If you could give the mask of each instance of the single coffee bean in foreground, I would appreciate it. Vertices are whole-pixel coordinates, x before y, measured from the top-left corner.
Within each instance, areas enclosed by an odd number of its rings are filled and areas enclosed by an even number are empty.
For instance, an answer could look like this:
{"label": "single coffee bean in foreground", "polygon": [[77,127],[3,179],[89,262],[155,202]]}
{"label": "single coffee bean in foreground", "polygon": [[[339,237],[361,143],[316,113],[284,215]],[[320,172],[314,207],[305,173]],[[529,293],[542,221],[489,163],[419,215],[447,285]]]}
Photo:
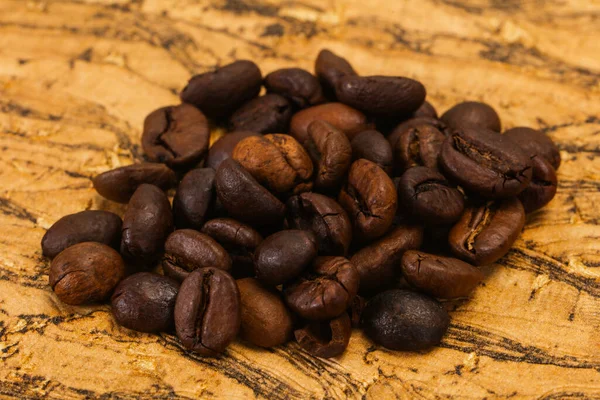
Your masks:
{"label": "single coffee bean in foreground", "polygon": [[438,114],[435,108],[432,104],[427,101],[426,101],[413,113],[412,117],[415,118],[423,117],[434,118],[438,118]]}
{"label": "single coffee bean in foreground", "polygon": [[404,129],[398,136],[393,149],[396,165],[396,171],[401,174],[412,167],[421,166],[436,170],[438,169],[438,160],[441,149],[446,137],[441,131],[431,124],[419,124]]}
{"label": "single coffee bean in foreground", "polygon": [[501,122],[499,117],[495,110],[492,107],[485,103],[472,101],[468,101],[457,104],[445,112],[440,119],[446,123],[450,127],[456,129],[467,127],[480,128],[488,129],[497,132],[501,132]]}
{"label": "single coffee bean in foreground", "polygon": [[553,168],[557,170],[560,167],[561,161],[560,151],[554,142],[545,133],[526,127],[517,127],[505,131],[504,136],[509,138],[514,142],[530,157],[538,156],[543,158],[551,164]]}
{"label": "single coffee bean in foreground", "polygon": [[230,129],[234,131],[251,131],[259,133],[274,133],[287,131],[292,115],[292,106],[286,98],[277,94],[271,93],[251,100],[238,109],[230,116],[229,123]]}
{"label": "single coffee bean in foreground", "polygon": [[227,272],[214,268],[202,268],[194,271],[184,280],[179,289],[174,310],[174,316],[176,332],[184,347],[204,356],[216,356],[225,351],[226,347],[234,340],[239,331],[241,323],[241,307],[240,294],[236,282]]}
{"label": "single coffee bean in foreground", "polygon": [[350,318],[346,312],[336,318],[328,321],[316,321],[310,322],[302,328],[295,331],[294,334],[297,341],[300,346],[309,353],[316,357],[327,358],[335,357],[342,354],[347,347],[350,339],[352,328]]}
{"label": "single coffee bean in foreground", "polygon": [[224,160],[232,157],[232,154],[235,147],[239,142],[249,136],[258,136],[259,134],[255,132],[245,131],[238,131],[234,132],[228,133],[221,137],[210,147],[206,160],[205,167],[212,168],[216,171],[220,165]]}
{"label": "single coffee bean in foreground", "polygon": [[393,155],[391,146],[385,137],[380,133],[374,130],[368,130],[360,133],[353,138],[351,143],[352,153],[352,159],[357,160],[363,158],[375,163],[389,175],[392,176],[393,160]]}
{"label": "single coffee bean in foreground", "polygon": [[50,265],[49,278],[50,285],[57,296],[62,302],[72,305],[79,305],[99,302],[108,298],[115,287],[125,276],[125,265],[119,253],[107,245],[93,242],[82,242],[69,247],[56,256]]}
{"label": "single coffee bean in foreground", "polygon": [[335,98],[336,89],[341,79],[345,76],[355,76],[357,74],[353,68],[347,60],[335,54],[329,50],[323,48],[318,55],[315,64],[315,72],[322,85],[327,97],[331,98]]}
{"label": "single coffee bean in foreground", "polygon": [[309,138],[303,143],[306,150],[314,163],[317,170],[314,180],[315,187],[321,189],[328,189],[337,188],[343,179],[352,161],[352,149],[349,141],[344,133],[325,121],[317,120],[311,123],[308,128]]}
{"label": "single coffee bean in foreground", "polygon": [[275,93],[285,97],[291,101],[296,107],[303,108],[324,103],[326,100],[323,94],[321,86],[317,78],[307,71],[300,68],[283,68],[270,73],[264,78],[264,85],[268,93]]}
{"label": "single coffee bean in foreground", "polygon": [[118,249],[121,239],[121,232],[122,222],[120,217],[112,212],[96,210],[87,210],[65,216],[54,223],[47,231],[43,237],[41,243],[43,255],[50,258],[53,258],[67,248],[75,244],[85,242],[99,242]]}
{"label": "single coffee bean in foreground", "polygon": [[532,175],[532,179],[528,186],[517,196],[522,203],[526,213],[530,213],[541,208],[550,202],[554,197],[556,193],[558,183],[556,173],[552,165],[541,156],[533,156],[531,160],[533,170]]}
{"label": "single coffee bean in foreground", "polygon": [[188,172],[180,182],[173,200],[173,213],[175,225],[178,229],[189,228],[199,230],[202,226],[207,215],[214,203],[216,197],[216,193],[214,188],[215,172],[212,168],[205,168],[201,169],[194,169]]}
{"label": "single coffee bean in foreground", "polygon": [[148,272],[141,272],[129,276],[119,283],[114,292],[111,299],[112,313],[118,323],[126,328],[142,332],[168,332],[174,328],[174,307],[179,287],[179,283],[173,279],[162,275]]}

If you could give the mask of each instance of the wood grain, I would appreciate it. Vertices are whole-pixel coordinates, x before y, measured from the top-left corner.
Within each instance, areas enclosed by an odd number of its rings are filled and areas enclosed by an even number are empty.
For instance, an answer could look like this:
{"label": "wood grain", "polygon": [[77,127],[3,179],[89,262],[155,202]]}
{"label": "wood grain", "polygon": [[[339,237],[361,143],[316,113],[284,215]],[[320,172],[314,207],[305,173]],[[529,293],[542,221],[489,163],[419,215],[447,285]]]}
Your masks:
{"label": "wood grain", "polygon": [[[434,0],[412,1],[312,0],[271,2],[266,0],[91,0],[54,1],[0,0],[0,361],[0,398],[253,398],[286,399],[322,398],[405,399],[600,399],[600,35],[600,3],[596,0]],[[179,102],[177,94],[191,75],[242,57],[255,60],[266,73],[283,66],[311,67],[320,48],[328,47],[347,56],[360,73],[407,75],[426,83],[429,99],[440,111],[463,99],[482,99],[498,109],[505,127],[526,125],[541,129],[559,144],[563,159],[557,196],[546,208],[531,215],[523,233],[511,252],[495,265],[485,268],[486,279],[469,301],[449,303],[453,325],[440,346],[425,354],[395,353],[374,346],[356,331],[347,352],[338,359],[324,360],[311,357],[294,344],[262,351],[237,342],[219,359],[201,358],[184,351],[174,335],[144,335],[117,327],[106,306],[72,307],[59,303],[47,285],[48,262],[41,257],[40,240],[46,229],[61,216],[85,209],[107,209],[122,213],[123,207],[104,200],[94,193],[89,178],[100,172],[140,159],[139,132],[145,114],[158,107]]]}

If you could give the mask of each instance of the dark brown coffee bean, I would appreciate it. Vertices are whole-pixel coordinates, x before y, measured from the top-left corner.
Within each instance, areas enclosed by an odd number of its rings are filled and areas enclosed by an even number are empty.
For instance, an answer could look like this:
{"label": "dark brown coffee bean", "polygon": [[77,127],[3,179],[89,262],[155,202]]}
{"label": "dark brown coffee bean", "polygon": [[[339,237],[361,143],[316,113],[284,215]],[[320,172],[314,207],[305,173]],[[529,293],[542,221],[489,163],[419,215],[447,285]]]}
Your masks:
{"label": "dark brown coffee bean", "polygon": [[465,189],[487,198],[504,198],[514,196],[526,188],[531,179],[532,171],[530,160],[524,152],[508,138],[489,130],[465,128],[466,129],[454,131],[446,140],[442,146],[439,160],[446,176],[456,182]]}
{"label": "dark brown coffee bean", "polygon": [[47,231],[43,237],[41,243],[43,255],[50,258],[53,258],[68,247],[78,243],[87,242],[97,242],[105,244],[117,249],[120,243],[122,222],[120,217],[112,212],[96,210],[88,210],[64,216],[54,223]]}
{"label": "dark brown coffee bean", "polygon": [[282,345],[291,339],[293,331],[293,319],[292,315],[283,302],[280,294],[276,289],[270,288],[264,285],[259,281],[253,278],[244,278],[236,281],[241,295],[241,323],[240,336],[254,345],[268,348]]}
{"label": "dark brown coffee bean", "polygon": [[335,98],[335,91],[341,78],[348,75],[352,76],[357,75],[353,68],[347,60],[335,54],[329,50],[323,49],[319,53],[315,63],[315,72],[322,85],[328,97]]}
{"label": "dark brown coffee bean", "polygon": [[173,230],[173,220],[170,203],[165,193],[155,186],[142,183],[131,198],[123,218],[123,227],[121,245],[121,254],[129,261],[142,265],[149,266],[158,259],[163,251],[166,238]]}
{"label": "dark brown coffee bean", "polygon": [[403,130],[399,136],[393,149],[396,162],[396,169],[399,173],[403,173],[411,167],[422,166],[437,170],[438,168],[438,159],[441,149],[446,137],[442,132],[432,125],[428,124],[422,124]]}
{"label": "dark brown coffee bean", "polygon": [[557,188],[557,178],[555,170],[550,163],[540,156],[531,157],[532,168],[533,166],[532,179],[528,186],[520,193],[518,197],[524,207],[526,213],[530,213],[541,208],[550,202],[555,196]]}
{"label": "dark brown coffee bean", "polygon": [[221,137],[210,147],[206,160],[206,167],[212,168],[216,171],[223,161],[232,157],[233,151],[236,145],[242,140],[249,136],[258,136],[258,133],[246,131],[239,131],[237,132],[228,133]]}
{"label": "dark brown coffee bean", "polygon": [[352,301],[348,310],[349,315],[351,320],[351,324],[352,328],[360,328],[360,321],[363,310],[366,305],[366,301],[364,297],[356,295]]}
{"label": "dark brown coffee bean", "polygon": [[145,163],[141,164],[135,164],[114,169],[103,173],[97,176],[93,180],[94,187],[98,193],[109,200],[121,203],[127,203],[133,194],[141,184],[147,183],[158,187],[165,191],[175,186],[177,181],[175,172],[165,165],[158,163]]}
{"label": "dark brown coffee bean", "polygon": [[469,127],[476,128],[482,128],[491,130],[497,132],[501,132],[501,122],[499,116],[493,108],[487,104],[480,102],[468,101],[457,104],[445,112],[440,119],[446,123],[450,127],[454,129],[465,128]]}
{"label": "dark brown coffee bean", "polygon": [[171,278],[153,273],[145,272],[140,272],[126,278],[117,286],[111,299],[112,313],[119,325],[141,332],[161,332],[170,331],[174,326],[174,307],[180,283]]}
{"label": "dark brown coffee bean", "polygon": [[347,211],[353,224],[354,230],[354,236],[360,240],[372,240],[384,234],[392,224],[397,207],[397,198],[396,189],[390,177],[378,166],[373,162],[363,159],[359,159],[352,164],[348,176],[348,181],[340,193],[339,202]]}
{"label": "dark brown coffee bean", "polygon": [[209,146],[210,131],[206,117],[196,108],[187,104],[161,108],[148,115],[144,122],[144,131],[142,137],[142,145],[145,153],[151,161],[164,163],[173,168],[188,168],[197,165],[205,156]]}
{"label": "dark brown coffee bean", "polygon": [[316,357],[327,358],[335,357],[342,354],[348,346],[351,334],[351,322],[347,312],[330,321],[315,321],[309,323],[304,327],[293,332],[299,345],[307,352]]}
{"label": "dark brown coffee bean", "polygon": [[285,213],[285,205],[256,181],[249,172],[244,169],[239,163],[232,159],[228,159],[222,162],[216,174],[215,183],[218,198],[223,206],[232,217],[240,220],[255,226],[264,226],[277,224],[282,221]]}
{"label": "dark brown coffee bean", "polygon": [[425,117],[432,118],[438,118],[438,114],[436,110],[433,106],[433,105],[426,101],[413,113],[412,117],[415,118]]}
{"label": "dark brown coffee bean", "polygon": [[304,142],[304,146],[311,158],[317,168],[315,179],[315,187],[325,189],[338,187],[343,179],[351,163],[352,155],[352,149],[349,141],[345,134],[330,124],[320,120],[316,120],[311,123],[308,128],[309,138]]}
{"label": "dark brown coffee bean", "polygon": [[427,117],[418,117],[409,119],[397,125],[388,137],[388,140],[393,149],[395,148],[398,141],[402,135],[405,135],[405,131],[410,129],[419,127],[423,125],[430,125],[442,133],[447,136],[451,133],[451,129],[442,121],[438,119]]}
{"label": "dark brown coffee bean", "polygon": [[422,294],[404,290],[397,289],[381,293],[372,298],[367,304],[362,314],[362,326],[366,335],[376,343],[392,350],[416,351],[424,350],[439,344],[449,325],[450,320],[449,316],[442,306],[435,300]]}
{"label": "dark brown coffee bean", "polygon": [[483,273],[477,268],[458,259],[440,256],[412,250],[404,253],[401,263],[402,271],[404,278],[413,286],[426,293],[439,298],[450,299],[468,296],[484,277]]}
{"label": "dark brown coffee bean", "polygon": [[173,212],[175,224],[178,229],[189,228],[199,230],[202,226],[207,215],[210,211],[214,203],[216,196],[214,187],[215,171],[209,167],[202,169],[193,169],[184,176],[177,189],[173,202]]}
{"label": "dark brown coffee bean", "polygon": [[251,131],[259,133],[268,133],[287,132],[292,114],[292,107],[289,101],[284,97],[277,94],[266,94],[266,95],[253,99],[246,103],[232,114],[229,120],[230,130],[236,130]]}
{"label": "dark brown coffee bean", "polygon": [[193,76],[181,93],[180,97],[183,102],[192,104],[197,107],[209,117],[214,118],[219,118],[227,116],[245,103],[259,94],[262,83],[262,74],[257,65],[251,61],[245,60],[239,60],[212,71]]}
{"label": "dark brown coffee bean", "polygon": [[283,230],[272,235],[266,238],[256,250],[254,256],[255,270],[257,278],[269,285],[275,286],[292,280],[300,275],[310,264],[317,255],[318,247],[315,235],[311,231],[295,230]]}
{"label": "dark brown coffee bean", "polygon": [[99,302],[107,299],[114,288],[125,275],[125,265],[120,255],[112,248],[104,244],[93,242],[82,242],[69,247],[57,255],[51,263],[49,274],[49,283],[58,298],[66,304],[77,305]]}
{"label": "dark brown coffee bean", "polygon": [[386,138],[380,133],[374,130],[368,130],[360,133],[353,138],[351,143],[352,151],[352,159],[357,160],[363,158],[375,163],[389,175],[392,173],[393,157],[392,149]]}
{"label": "dark brown coffee bean", "polygon": [[214,268],[202,268],[192,272],[182,283],[177,296],[174,313],[175,325],[177,335],[186,348],[204,356],[215,356],[225,351],[226,347],[234,340],[240,328],[241,322],[241,307],[240,294],[236,282],[227,272]]}
{"label": "dark brown coffee bean", "polygon": [[275,93],[287,98],[299,108],[303,108],[324,103],[326,100],[322,92],[321,86],[317,78],[305,70],[298,68],[283,68],[275,71],[267,75],[264,81],[264,85],[268,93]]}
{"label": "dark brown coffee bean", "polygon": [[347,76],[341,78],[336,88],[336,95],[339,101],[364,112],[368,114],[388,117],[409,116],[419,108],[424,102],[426,95],[425,87],[419,81],[404,77],[382,76]]}
{"label": "dark brown coffee bean", "polygon": [[555,143],[544,133],[527,127],[517,127],[508,130],[503,134],[514,142],[530,157],[538,156],[543,158],[550,163],[555,170],[558,170],[561,163],[561,158],[559,150]]}
{"label": "dark brown coffee bean", "polygon": [[506,200],[489,201],[482,205],[467,207],[461,218],[452,228],[449,235],[449,243],[454,254],[458,257],[474,265],[487,265],[493,263],[505,255],[519,235],[525,223],[525,212],[521,203],[517,198],[504,199]]}

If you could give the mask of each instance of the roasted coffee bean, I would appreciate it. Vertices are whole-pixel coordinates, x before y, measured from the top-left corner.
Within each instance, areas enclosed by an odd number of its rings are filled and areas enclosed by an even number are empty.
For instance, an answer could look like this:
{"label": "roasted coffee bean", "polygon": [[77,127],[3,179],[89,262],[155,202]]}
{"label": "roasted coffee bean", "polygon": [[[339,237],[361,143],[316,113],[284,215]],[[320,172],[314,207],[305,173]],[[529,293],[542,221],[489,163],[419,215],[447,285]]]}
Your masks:
{"label": "roasted coffee bean", "polygon": [[165,274],[179,281],[183,281],[188,276],[191,271],[201,268],[212,267],[229,272],[231,269],[231,260],[225,249],[209,236],[194,230],[188,229],[179,229],[170,234],[165,243],[165,252],[162,264]]}
{"label": "roasted coffee bean", "polygon": [[426,101],[413,113],[412,117],[415,118],[425,117],[430,118],[438,118],[438,114],[436,110],[431,103],[430,103]]}
{"label": "roasted coffee bean", "polygon": [[369,293],[384,288],[389,287],[394,283],[394,279],[398,274],[397,267],[405,250],[418,249],[423,241],[423,227],[418,225],[397,225],[383,237],[358,251],[352,256],[351,261],[359,275],[361,293]]}
{"label": "roasted coffee bean", "polygon": [[120,243],[122,222],[120,217],[112,212],[96,210],[88,210],[64,216],[54,223],[47,231],[43,237],[41,243],[43,255],[50,258],[53,258],[68,247],[78,243],[87,242],[97,242],[105,244],[117,249]]}
{"label": "roasted coffee bean", "polygon": [[216,196],[214,187],[215,171],[209,167],[202,169],[194,169],[187,173],[179,184],[173,202],[173,213],[175,224],[178,229],[189,228],[199,230],[202,226],[207,215],[210,211],[214,203]]}
{"label": "roasted coffee bean", "polygon": [[268,133],[287,132],[292,114],[292,106],[286,98],[277,94],[266,94],[266,95],[253,99],[246,103],[232,114],[229,120],[230,130],[236,130],[251,131],[259,133]]}
{"label": "roasted coffee bean", "polygon": [[218,198],[222,205],[233,218],[241,220],[254,226],[262,226],[273,225],[281,222],[285,213],[285,205],[269,192],[266,188],[262,186],[236,161],[232,159],[228,159],[222,162],[216,173],[215,184]]}
{"label": "roasted coffee bean", "polygon": [[292,118],[290,125],[290,135],[303,144],[308,138],[308,127],[314,120],[321,120],[329,123],[346,134],[350,140],[357,134],[365,130],[371,129],[372,125],[363,113],[355,109],[341,103],[328,103],[307,108],[295,114]]}
{"label": "roasted coffee bean", "polygon": [[180,283],[171,278],[153,273],[145,272],[140,272],[126,278],[117,286],[111,299],[112,313],[118,323],[127,328],[142,332],[161,332],[170,331],[174,326],[174,307]]}
{"label": "roasted coffee bean", "polygon": [[320,255],[346,255],[352,240],[352,228],[350,220],[346,212],[335,200],[323,195],[315,193],[304,193],[300,195],[292,197],[287,201],[287,222],[290,228],[308,230],[312,231],[316,235]]}
{"label": "roasted coffee bean", "polygon": [[314,183],[316,188],[329,189],[338,187],[343,179],[351,163],[352,157],[352,149],[349,141],[345,134],[330,124],[320,120],[316,120],[311,123],[308,128],[309,138],[304,142],[304,146],[312,160],[317,170]]}
{"label": "roasted coffee bean", "polygon": [[324,90],[329,98],[335,98],[335,92],[341,78],[345,76],[353,76],[357,74],[347,60],[335,54],[329,50],[325,49],[320,51],[315,63],[315,71],[316,75],[320,81]]}
{"label": "roasted coffee bean", "polygon": [[530,160],[524,152],[508,138],[489,130],[465,128],[466,129],[454,131],[446,140],[442,146],[439,160],[446,176],[456,182],[465,189],[487,198],[503,198],[515,196],[527,187],[531,179],[532,171]]}
{"label": "roasted coffee bean", "polygon": [[414,216],[428,224],[440,225],[441,224],[449,224],[457,221],[460,217],[464,209],[464,196],[456,187],[448,182],[443,175],[435,170],[425,167],[414,167],[407,170],[401,177],[398,187],[398,198],[400,203],[407,207],[410,213]]}
{"label": "roasted coffee bean", "polygon": [[293,316],[282,301],[280,293],[275,289],[266,286],[256,279],[252,278],[244,278],[236,281],[241,297],[241,323],[240,336],[254,345],[268,348],[277,346],[285,343],[291,339],[293,331]]}
{"label": "roasted coffee bean", "polygon": [[352,328],[360,328],[360,321],[362,313],[366,304],[366,301],[364,297],[356,295],[352,301],[348,310],[349,315],[351,320],[351,324]]}
{"label": "roasted coffee bean", "polygon": [[227,272],[214,268],[202,268],[192,272],[182,283],[177,296],[174,313],[175,326],[177,335],[186,348],[204,356],[215,356],[225,351],[226,347],[234,340],[240,328],[241,322],[241,307],[240,294],[236,282]]}
{"label": "roasted coffee bean", "polygon": [[392,350],[417,351],[426,349],[439,344],[449,325],[450,320],[449,316],[442,306],[435,300],[425,295],[405,290],[395,289],[378,294],[369,301],[362,313],[361,324],[366,335],[376,343]]}
{"label": "roasted coffee bean", "polygon": [[163,251],[166,238],[173,230],[173,220],[170,203],[165,193],[157,187],[149,184],[142,184],[135,192],[128,205],[123,220],[121,247],[121,253],[128,261],[143,265],[149,266],[158,259]]}
{"label": "roasted coffee bean", "polygon": [[326,100],[323,95],[321,86],[317,78],[307,71],[300,68],[283,68],[275,71],[267,75],[264,81],[264,85],[268,93],[275,93],[287,98],[299,108],[303,108],[324,103]]}
{"label": "roasted coffee bean", "polygon": [[288,282],[299,276],[310,264],[317,255],[318,247],[315,235],[311,231],[297,230],[283,230],[266,238],[257,248],[254,255],[255,272],[258,279],[267,284],[273,286]]}
{"label": "roasted coffee bean", "polygon": [[352,159],[357,160],[362,158],[374,162],[390,176],[392,172],[393,158],[392,148],[386,138],[380,133],[374,130],[368,130],[360,133],[353,138],[351,143],[352,151]]}
{"label": "roasted coffee bean", "polygon": [[404,253],[401,263],[402,272],[405,279],[413,286],[426,293],[439,298],[450,299],[468,296],[484,277],[483,273],[477,268],[458,259],[440,256],[412,250]]}
{"label": "roasted coffee bean", "polygon": [[457,104],[445,112],[440,119],[446,123],[450,127],[454,129],[465,128],[467,127],[488,129],[497,132],[501,132],[501,122],[499,116],[493,108],[487,104],[480,102],[468,101]]}
{"label": "roasted coffee bean", "polygon": [[519,235],[525,223],[525,211],[520,201],[516,198],[504,199],[506,200],[489,201],[482,205],[467,207],[461,218],[452,228],[449,235],[449,243],[454,254],[458,257],[474,265],[487,265],[493,263],[505,255]]}
{"label": "roasted coffee bean", "polygon": [[166,191],[175,186],[177,181],[175,172],[165,165],[158,163],[142,163],[117,168],[100,174],[93,179],[93,186],[100,195],[112,201],[123,203],[127,203],[139,186],[145,183],[154,185]]}
{"label": "roasted coffee bean", "polygon": [[559,150],[555,143],[545,134],[539,131],[525,127],[517,127],[507,130],[504,134],[504,136],[509,138],[514,142],[530,157],[538,156],[543,158],[550,163],[552,167],[556,170],[558,169],[561,163],[561,158]]}
{"label": "roasted coffee bean", "polygon": [[531,157],[532,169],[533,167],[532,179],[528,186],[517,196],[522,203],[526,213],[530,213],[541,208],[550,202],[555,196],[557,188],[557,178],[555,170],[550,163],[540,156]]}
{"label": "roasted coffee bean", "polygon": [[339,202],[347,211],[353,223],[354,231],[354,236],[360,240],[372,240],[384,234],[391,227],[397,208],[397,196],[396,189],[390,177],[378,166],[373,162],[363,159],[359,159],[352,164],[348,176],[348,181],[341,191],[339,197]]}
{"label": "roasted coffee bean", "polygon": [[192,104],[197,107],[209,117],[214,118],[220,118],[229,115],[243,104],[259,95],[262,83],[262,74],[256,63],[246,60],[239,60],[212,71],[193,76],[181,93],[180,97],[183,102]]}
{"label": "roasted coffee bean", "polygon": [[359,276],[351,262],[343,257],[318,257],[311,268],[299,278],[284,286],[283,291],[286,303],[290,309],[304,319],[313,320],[328,320],[345,313],[358,291],[359,283]]}
{"label": "roasted coffee bean", "polygon": [[223,161],[232,157],[232,154],[235,147],[239,142],[249,136],[258,136],[258,133],[247,131],[238,131],[236,132],[228,133],[218,139],[209,149],[205,164],[207,168],[212,168],[216,171]]}
{"label": "roasted coffee bean", "polygon": [[348,75],[341,78],[336,88],[337,99],[341,102],[368,114],[388,117],[409,116],[419,108],[424,102],[426,95],[425,87],[419,81],[404,77],[382,76],[352,76]]}
{"label": "roasted coffee bean", "polygon": [[108,298],[113,289],[125,275],[125,265],[119,253],[107,245],[94,242],[82,242],[69,247],[57,255],[53,260],[50,267],[49,278],[50,285],[57,296],[62,302],[72,305],[78,305],[99,302]]}
{"label": "roasted coffee bean", "polygon": [[338,317],[329,321],[316,321],[310,322],[304,327],[295,331],[294,334],[299,345],[306,351],[316,357],[327,358],[335,357],[342,354],[347,347],[350,339],[352,326],[348,313],[344,313]]}
{"label": "roasted coffee bean", "polygon": [[209,146],[210,132],[207,119],[201,111],[189,104],[161,108],[148,115],[144,122],[144,129],[142,137],[142,146],[146,155],[151,161],[165,163],[172,168],[188,168],[197,165],[205,156]]}
{"label": "roasted coffee bean", "polygon": [[438,168],[438,159],[441,149],[446,137],[443,133],[431,124],[419,124],[402,131],[397,140],[393,149],[396,162],[396,169],[399,173],[403,173],[411,167],[422,166],[437,170]]}
{"label": "roasted coffee bean", "polygon": [[405,134],[405,130],[406,131],[410,129],[419,127],[423,125],[430,125],[442,133],[447,136],[451,133],[451,129],[442,121],[438,119],[427,117],[415,117],[407,120],[397,125],[388,137],[388,140],[393,149],[395,148],[397,143],[401,136]]}

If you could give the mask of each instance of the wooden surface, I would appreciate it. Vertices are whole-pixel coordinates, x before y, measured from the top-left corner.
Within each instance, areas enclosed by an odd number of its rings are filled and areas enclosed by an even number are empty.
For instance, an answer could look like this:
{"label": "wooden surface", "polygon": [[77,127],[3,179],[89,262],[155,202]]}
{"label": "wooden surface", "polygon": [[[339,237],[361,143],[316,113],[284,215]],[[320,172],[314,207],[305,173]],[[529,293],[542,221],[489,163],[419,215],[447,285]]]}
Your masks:
{"label": "wooden surface", "polygon": [[[58,1],[0,0],[0,397],[35,398],[247,398],[288,399],[304,398],[429,399],[591,399],[600,397],[600,4],[599,0],[422,0],[315,0],[268,2],[264,0],[86,0]],[[110,209],[122,213],[124,208],[101,199],[91,188],[90,176],[140,158],[139,138],[142,119],[153,109],[178,102],[177,94],[191,74],[240,58],[254,59],[265,73],[287,65],[312,69],[314,57],[323,46],[345,54],[361,74],[395,74],[416,77],[427,86],[429,99],[440,111],[463,99],[483,99],[498,109],[505,127],[526,125],[542,129],[559,144],[563,159],[557,196],[548,207],[530,216],[526,228],[509,255],[485,270],[487,277],[469,301],[452,304],[452,325],[440,346],[425,354],[396,353],[372,346],[360,333],[354,333],[348,351],[339,359],[323,360],[311,357],[294,344],[267,351],[235,343],[221,359],[204,359],[184,351],[175,336],[138,334],[116,326],[107,306],[72,307],[59,303],[48,286],[48,262],[41,257],[40,240],[46,229],[62,215],[86,209]]]}

